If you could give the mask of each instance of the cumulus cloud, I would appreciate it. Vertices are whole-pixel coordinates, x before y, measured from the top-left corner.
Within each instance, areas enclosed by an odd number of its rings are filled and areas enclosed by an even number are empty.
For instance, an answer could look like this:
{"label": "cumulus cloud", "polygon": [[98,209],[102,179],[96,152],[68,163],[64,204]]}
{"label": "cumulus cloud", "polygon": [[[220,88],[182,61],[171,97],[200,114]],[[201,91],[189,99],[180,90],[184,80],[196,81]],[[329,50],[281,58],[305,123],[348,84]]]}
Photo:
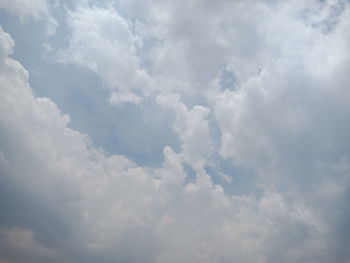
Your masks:
{"label": "cumulus cloud", "polygon": [[189,109],[183,103],[179,101],[179,96],[172,94],[162,94],[157,97],[157,101],[159,105],[165,108],[169,108],[175,111],[176,119],[173,124],[173,128],[178,135],[182,143],[182,152],[184,160],[198,172],[202,171],[209,158],[212,151],[212,144],[210,134],[209,115],[211,111],[207,108],[202,106],[196,105]]}
{"label": "cumulus cloud", "polygon": [[[169,122],[181,143],[179,150],[164,146],[162,163],[156,167],[142,166],[121,155],[107,155],[103,150],[94,148],[89,137],[68,127],[70,120],[50,98],[35,97],[28,82],[28,73],[19,62],[11,58],[14,41],[1,28],[0,38],[0,210],[0,262],[190,262],[349,262],[349,208],[349,125],[350,107],[348,86],[350,65],[349,4],[345,1],[312,1],[301,4],[294,1],[162,1],[144,2],[141,10],[136,1],[120,1],[119,6],[108,1],[100,7],[86,1],[67,12],[67,25],[70,31],[66,49],[62,48],[57,53],[61,62],[77,63],[97,73],[110,91],[110,100],[122,107],[125,102],[137,103],[144,112],[150,110],[144,101],[152,100],[160,114],[171,111],[173,118]],[[255,192],[230,196],[224,187],[215,183],[212,175],[205,168],[208,164],[217,169],[213,156],[223,161],[250,168],[256,173]],[[188,182],[187,165],[193,168],[194,178]]]}
{"label": "cumulus cloud", "polygon": [[111,102],[117,104],[124,102],[128,102],[139,103],[149,88],[150,82],[148,74],[141,68],[137,53],[138,38],[134,36],[126,19],[121,16],[112,8],[90,8],[81,6],[76,10],[69,13],[68,24],[72,31],[72,37],[69,42],[69,50],[66,52],[62,52],[61,59],[68,62],[74,62],[85,66],[99,74],[111,91]]}
{"label": "cumulus cloud", "polygon": [[[265,199],[273,203],[274,197],[265,197],[261,204],[267,207],[271,214],[255,217],[253,207],[261,205],[252,197],[232,198],[225,195],[222,187],[213,184],[207,174],[199,174],[195,182],[183,185],[185,174],[183,169],[181,157],[168,147],[164,149],[164,164],[159,168],[140,167],[123,156],[106,157],[103,153],[90,148],[86,137],[66,127],[69,118],[62,116],[53,102],[46,98],[34,98],[27,82],[27,73],[19,63],[7,57],[2,62],[1,80],[2,104],[1,122],[3,155],[8,165],[2,166],[2,186],[12,187],[13,191],[3,191],[5,197],[2,201],[2,207],[12,207],[2,218],[2,222],[13,219],[12,224],[25,225],[23,246],[26,252],[34,246],[40,253],[46,249],[40,245],[31,245],[34,233],[38,241],[53,250],[53,254],[61,255],[73,262],[97,260],[102,257],[108,262],[129,260],[151,262],[176,262],[180,257],[183,262],[203,261],[208,263],[226,259],[249,260],[258,256],[264,245],[264,234],[258,229],[266,226],[267,217],[273,219],[276,208],[286,215],[284,220],[295,221],[288,210],[277,204],[272,210]],[[8,237],[1,240],[9,250],[14,249],[12,240],[17,237],[18,230],[4,230]],[[7,43],[11,43],[10,37],[2,31],[2,37]],[[301,219],[300,225],[309,224]],[[47,258],[47,262],[56,260]],[[235,249],[229,249],[233,245]],[[15,258],[9,257],[15,262]]]}

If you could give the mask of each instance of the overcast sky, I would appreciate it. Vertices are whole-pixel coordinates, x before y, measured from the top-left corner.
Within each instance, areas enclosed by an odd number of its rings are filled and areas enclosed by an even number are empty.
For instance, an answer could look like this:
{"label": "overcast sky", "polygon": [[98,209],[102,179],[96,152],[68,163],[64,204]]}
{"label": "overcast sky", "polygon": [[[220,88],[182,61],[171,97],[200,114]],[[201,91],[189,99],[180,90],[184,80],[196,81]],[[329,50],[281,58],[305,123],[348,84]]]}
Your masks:
{"label": "overcast sky", "polygon": [[350,263],[350,2],[345,0],[111,0],[0,0],[0,263],[256,263]]}

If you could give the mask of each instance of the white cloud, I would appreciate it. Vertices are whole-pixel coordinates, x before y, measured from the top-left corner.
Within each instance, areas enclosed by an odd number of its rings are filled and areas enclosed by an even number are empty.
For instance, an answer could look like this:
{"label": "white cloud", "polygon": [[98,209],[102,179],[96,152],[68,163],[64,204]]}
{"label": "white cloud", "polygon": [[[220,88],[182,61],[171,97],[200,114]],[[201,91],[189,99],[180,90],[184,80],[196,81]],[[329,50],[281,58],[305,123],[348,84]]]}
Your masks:
{"label": "white cloud", "polygon": [[150,80],[146,71],[141,68],[137,53],[136,46],[139,45],[138,40],[132,33],[131,29],[126,20],[117,13],[114,9],[78,7],[77,10],[69,12],[68,24],[72,31],[72,37],[69,42],[69,48],[67,52],[62,52],[61,59],[64,61],[77,63],[87,67],[100,75],[102,79],[111,91],[110,102],[117,104],[127,102],[139,103],[149,88]]}
{"label": "white cloud", "polygon": [[[176,114],[172,126],[182,143],[179,153],[168,147],[163,148],[164,161],[160,167],[140,166],[123,156],[109,156],[91,146],[88,137],[67,127],[69,120],[50,99],[34,97],[28,83],[28,74],[18,62],[10,58],[13,42],[8,34],[0,32],[0,166],[3,195],[2,207],[24,208],[19,217],[13,209],[0,217],[0,223],[12,221],[15,226],[1,232],[7,237],[0,240],[7,248],[16,249],[12,238],[22,236],[25,245],[43,251],[50,248],[70,262],[125,261],[146,262],[347,262],[349,258],[347,233],[349,210],[346,206],[349,195],[348,142],[350,108],[348,87],[349,79],[349,6],[342,2],[327,1],[323,4],[313,1],[300,5],[293,1],[268,3],[260,1],[237,2],[179,1],[145,2],[142,12],[134,1],[122,2],[118,13],[113,7],[101,8],[84,6],[68,13],[68,24],[72,32],[67,51],[60,54],[63,60],[85,66],[99,74],[111,91],[111,100],[116,103],[131,102],[142,104],[142,99],[155,98],[159,110],[170,109]],[[238,196],[226,195],[222,186],[213,184],[212,179],[203,169],[213,154],[217,152],[230,161],[253,168],[257,174],[257,184],[261,192]],[[235,88],[221,87],[219,79],[226,68],[235,76]],[[196,172],[196,180],[185,184],[184,162],[190,164]],[[213,138],[212,121],[217,121],[219,138]],[[214,148],[214,141],[220,139],[221,149]],[[337,7],[344,11],[333,14]],[[26,226],[18,231],[17,225]],[[129,19],[121,16],[124,11]]]}
{"label": "white cloud", "polygon": [[[227,90],[217,94],[214,100],[215,114],[223,131],[221,152],[224,157],[231,157],[237,161],[248,163],[268,172],[281,164],[291,165],[293,159],[300,163],[300,154],[309,161],[319,161],[315,151],[326,152],[332,149],[334,156],[342,154],[340,142],[344,137],[339,138],[337,125],[342,125],[342,129],[349,130],[345,119],[339,123],[339,118],[334,124],[331,116],[341,116],[350,110],[345,104],[350,105],[343,100],[348,97],[343,73],[338,68],[339,64],[344,68],[349,68],[349,47],[345,44],[349,38],[349,34],[344,32],[342,27],[348,23],[348,9],[339,17],[340,21],[333,31],[324,34],[316,27],[312,27],[306,23],[295,24],[294,14],[290,17],[284,10],[281,15],[275,15],[275,22],[270,25],[276,37],[286,33],[275,43],[266,43],[266,54],[272,50],[278,50],[278,56],[272,54],[264,65],[264,71],[251,77],[245,81],[241,81],[239,89],[232,91]],[[275,42],[272,37],[268,36],[269,40]]]}
{"label": "white cloud", "polygon": [[[15,219],[22,225],[27,226],[29,233],[35,232],[38,241],[54,245],[56,253],[63,255],[70,261],[98,260],[102,255],[107,261],[124,260],[142,260],[146,262],[176,262],[180,259],[184,262],[219,262],[223,260],[257,260],[261,262],[265,261],[264,246],[270,232],[268,223],[279,224],[274,215],[282,210],[286,221],[291,223],[295,220],[291,209],[275,206],[268,214],[269,208],[265,208],[266,198],[275,198],[266,196],[257,215],[254,207],[260,207],[259,202],[252,197],[230,197],[225,195],[222,187],[213,184],[207,174],[200,174],[195,182],[183,185],[185,175],[183,170],[181,156],[168,147],[164,149],[164,165],[159,168],[140,167],[122,156],[107,157],[102,153],[89,147],[86,137],[66,127],[69,118],[62,116],[56,106],[48,98],[34,98],[27,83],[27,74],[20,64],[9,57],[2,60],[2,67],[0,76],[2,109],[0,119],[3,155],[10,165],[3,167],[2,180],[20,190],[5,195],[5,202],[14,202],[20,206],[22,201],[27,203],[23,217]],[[2,32],[2,42],[11,42],[9,36]],[[309,222],[305,222],[298,216],[298,223],[308,228]],[[13,244],[6,239],[1,242],[14,249]],[[37,225],[31,220],[43,220],[44,224]],[[53,228],[53,233],[47,233],[46,224]],[[198,109],[186,113],[191,117]],[[16,236],[11,232],[7,232],[11,239]],[[30,199],[36,200],[39,204],[34,205]],[[60,233],[55,232],[55,228],[62,229]],[[27,197],[23,201],[23,192]],[[53,217],[55,221],[46,221]],[[44,212],[47,217],[41,218]]]}
{"label": "white cloud", "polygon": [[189,109],[181,102],[179,96],[172,94],[162,94],[157,97],[157,101],[160,106],[165,108],[169,108],[175,111],[176,119],[173,125],[174,131],[178,134],[180,139],[182,142],[182,152],[184,160],[190,164],[196,172],[201,173],[213,150],[210,134],[209,117],[210,113],[209,109],[199,105],[196,105]]}

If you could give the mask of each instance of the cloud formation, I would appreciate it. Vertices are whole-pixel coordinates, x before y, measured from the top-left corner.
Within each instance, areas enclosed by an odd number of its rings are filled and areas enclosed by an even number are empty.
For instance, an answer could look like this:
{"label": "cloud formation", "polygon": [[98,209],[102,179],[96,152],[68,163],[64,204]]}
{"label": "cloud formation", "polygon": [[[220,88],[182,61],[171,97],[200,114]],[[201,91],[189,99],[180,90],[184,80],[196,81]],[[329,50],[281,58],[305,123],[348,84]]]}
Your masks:
{"label": "cloud formation", "polygon": [[0,2],[0,8],[3,8],[7,10],[20,16],[22,19],[26,17],[31,16],[29,17],[39,18],[41,15],[46,13],[48,9],[48,1],[46,0],[35,0],[31,1],[19,0],[4,0]]}
{"label": "cloud formation", "polygon": [[[101,149],[96,149],[87,135],[69,128],[70,118],[49,98],[35,96],[28,80],[29,74],[19,62],[12,58],[14,42],[9,34],[0,29],[0,214],[0,262],[154,262],[158,263],[187,262],[322,262],[350,262],[349,233],[350,212],[348,207],[350,179],[349,151],[350,113],[349,75],[350,65],[350,7],[347,1],[312,1],[302,4],[295,1],[144,1],[140,7],[137,1],[108,1],[97,4],[90,1],[78,1],[73,9],[66,8],[63,24],[67,27],[66,46],[50,50],[59,63],[73,63],[95,72],[109,91],[111,107],[122,107],[133,102],[145,113],[142,117],[157,114],[168,118],[164,125],[170,125],[180,142],[180,149],[164,146],[162,163],[157,166],[136,164],[129,156],[107,154]],[[217,184],[214,171],[232,184],[243,179],[239,167],[249,168],[257,176],[249,192],[241,194],[228,194],[230,184]],[[232,174],[222,173],[220,163],[230,164],[233,168]],[[5,1],[1,7],[9,8]]]}

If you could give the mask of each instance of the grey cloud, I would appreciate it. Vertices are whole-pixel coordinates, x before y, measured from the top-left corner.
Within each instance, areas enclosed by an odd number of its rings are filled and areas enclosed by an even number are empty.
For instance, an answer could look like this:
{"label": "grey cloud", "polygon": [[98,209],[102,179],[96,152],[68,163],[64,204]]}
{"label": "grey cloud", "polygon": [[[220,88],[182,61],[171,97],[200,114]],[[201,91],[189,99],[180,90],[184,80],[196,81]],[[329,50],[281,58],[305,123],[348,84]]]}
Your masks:
{"label": "grey cloud", "polygon": [[35,18],[39,18],[42,14],[45,14],[48,10],[48,1],[46,0],[36,0],[32,1],[18,0],[4,0],[0,2],[0,8],[3,8],[8,10],[9,11],[19,15],[22,19],[28,16],[31,16]]}

